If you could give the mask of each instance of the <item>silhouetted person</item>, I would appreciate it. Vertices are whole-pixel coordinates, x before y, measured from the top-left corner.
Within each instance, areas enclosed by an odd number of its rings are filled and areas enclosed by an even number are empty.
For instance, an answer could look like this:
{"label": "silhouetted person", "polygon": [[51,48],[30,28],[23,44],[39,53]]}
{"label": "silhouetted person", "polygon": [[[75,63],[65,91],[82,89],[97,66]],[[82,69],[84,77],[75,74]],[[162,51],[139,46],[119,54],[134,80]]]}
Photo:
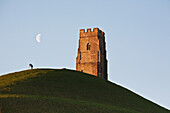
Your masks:
{"label": "silhouetted person", "polygon": [[28,65],[32,68],[30,69],[33,69],[33,65],[31,64]]}

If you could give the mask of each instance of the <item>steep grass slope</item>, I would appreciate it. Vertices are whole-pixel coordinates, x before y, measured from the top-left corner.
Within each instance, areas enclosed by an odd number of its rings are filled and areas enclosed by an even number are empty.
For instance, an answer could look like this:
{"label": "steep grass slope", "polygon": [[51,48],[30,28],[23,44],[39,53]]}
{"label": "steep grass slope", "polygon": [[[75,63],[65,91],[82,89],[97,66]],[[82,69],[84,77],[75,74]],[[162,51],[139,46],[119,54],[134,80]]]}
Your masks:
{"label": "steep grass slope", "polygon": [[170,111],[159,106],[147,100],[124,88],[115,84],[94,76],[79,72],[70,70],[40,69],[35,69],[33,70],[28,70],[9,74],[0,76],[0,108],[3,113],[56,113],[67,112],[74,113],[78,112],[85,113],[91,113],[89,112],[96,113],[139,113],[170,113]]}

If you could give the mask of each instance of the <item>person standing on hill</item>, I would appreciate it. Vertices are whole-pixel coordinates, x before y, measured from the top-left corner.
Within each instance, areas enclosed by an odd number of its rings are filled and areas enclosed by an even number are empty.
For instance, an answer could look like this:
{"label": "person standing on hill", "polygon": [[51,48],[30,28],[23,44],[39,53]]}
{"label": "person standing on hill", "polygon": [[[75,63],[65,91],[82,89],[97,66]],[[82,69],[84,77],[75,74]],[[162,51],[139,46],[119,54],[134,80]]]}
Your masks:
{"label": "person standing on hill", "polygon": [[31,68],[32,69],[33,69],[33,65],[30,63],[29,65]]}

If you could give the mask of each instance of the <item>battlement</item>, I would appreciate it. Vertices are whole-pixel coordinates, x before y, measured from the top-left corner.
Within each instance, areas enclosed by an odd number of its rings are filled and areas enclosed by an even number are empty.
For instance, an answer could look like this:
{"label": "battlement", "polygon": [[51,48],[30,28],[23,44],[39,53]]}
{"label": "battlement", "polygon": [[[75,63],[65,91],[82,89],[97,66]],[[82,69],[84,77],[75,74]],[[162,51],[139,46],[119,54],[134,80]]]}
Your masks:
{"label": "battlement", "polygon": [[87,30],[85,29],[80,29],[80,35],[85,34],[90,34],[88,33],[92,34],[90,33],[95,34],[93,33],[97,34],[96,33],[104,36],[106,34],[98,28],[92,28],[94,29],[88,28]]}

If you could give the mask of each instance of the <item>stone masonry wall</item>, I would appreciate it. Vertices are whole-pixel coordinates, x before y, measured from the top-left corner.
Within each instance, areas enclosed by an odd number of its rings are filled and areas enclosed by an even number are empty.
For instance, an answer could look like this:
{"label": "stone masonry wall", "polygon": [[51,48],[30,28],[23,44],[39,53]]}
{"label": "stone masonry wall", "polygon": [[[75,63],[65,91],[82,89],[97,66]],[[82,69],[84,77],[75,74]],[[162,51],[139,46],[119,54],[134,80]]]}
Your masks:
{"label": "stone masonry wall", "polygon": [[80,29],[80,33],[79,46],[76,61],[76,70],[85,72],[93,75],[98,76],[107,80],[107,62],[106,57],[105,40],[105,36],[104,32],[103,32],[98,28],[94,28],[93,31],[91,29],[87,29],[87,32],[85,32],[85,29]]}

